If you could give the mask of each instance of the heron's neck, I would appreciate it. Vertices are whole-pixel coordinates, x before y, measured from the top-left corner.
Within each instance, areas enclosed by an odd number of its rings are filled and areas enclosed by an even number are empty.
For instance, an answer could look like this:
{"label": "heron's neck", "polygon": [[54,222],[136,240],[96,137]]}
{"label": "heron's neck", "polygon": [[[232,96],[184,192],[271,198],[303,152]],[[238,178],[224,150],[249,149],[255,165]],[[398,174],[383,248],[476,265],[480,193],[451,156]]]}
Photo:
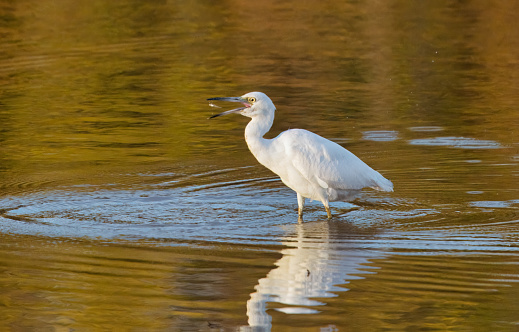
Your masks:
{"label": "heron's neck", "polygon": [[274,119],[274,113],[271,114],[265,114],[259,115],[251,119],[245,129],[245,139],[247,143],[250,150],[257,159],[263,164],[262,157],[269,144],[269,140],[262,137],[269,131],[272,126]]}

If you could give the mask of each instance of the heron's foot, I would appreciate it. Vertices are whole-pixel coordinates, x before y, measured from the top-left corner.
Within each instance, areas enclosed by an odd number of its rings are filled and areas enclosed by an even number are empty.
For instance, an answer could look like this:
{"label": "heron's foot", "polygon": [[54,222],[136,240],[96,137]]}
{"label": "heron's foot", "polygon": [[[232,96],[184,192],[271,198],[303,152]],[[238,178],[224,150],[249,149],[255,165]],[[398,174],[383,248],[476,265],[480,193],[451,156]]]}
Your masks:
{"label": "heron's foot", "polygon": [[304,208],[300,207],[298,209],[298,222],[301,223],[303,222],[303,209]]}
{"label": "heron's foot", "polygon": [[298,223],[302,223],[303,221],[303,213],[302,209],[298,209]]}

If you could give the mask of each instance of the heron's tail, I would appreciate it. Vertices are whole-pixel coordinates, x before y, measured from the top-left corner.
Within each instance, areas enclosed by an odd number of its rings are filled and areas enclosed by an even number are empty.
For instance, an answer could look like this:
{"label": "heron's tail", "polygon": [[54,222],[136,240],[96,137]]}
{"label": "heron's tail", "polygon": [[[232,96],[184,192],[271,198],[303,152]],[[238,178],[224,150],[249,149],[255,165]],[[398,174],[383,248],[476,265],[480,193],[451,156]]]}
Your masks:
{"label": "heron's tail", "polygon": [[393,183],[389,180],[384,177],[379,173],[377,172],[378,176],[373,179],[373,185],[370,187],[376,190],[381,191],[392,192],[393,190]]}

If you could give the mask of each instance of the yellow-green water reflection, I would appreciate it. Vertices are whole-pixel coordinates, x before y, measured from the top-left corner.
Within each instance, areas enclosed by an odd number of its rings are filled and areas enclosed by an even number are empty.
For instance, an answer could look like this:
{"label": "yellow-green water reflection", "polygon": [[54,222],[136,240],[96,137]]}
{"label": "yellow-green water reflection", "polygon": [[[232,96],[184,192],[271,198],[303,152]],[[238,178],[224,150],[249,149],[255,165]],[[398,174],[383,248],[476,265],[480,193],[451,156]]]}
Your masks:
{"label": "yellow-green water reflection", "polygon": [[[519,167],[519,102],[517,4],[513,2],[453,1],[282,2],[64,1],[0,1],[0,261],[0,327],[13,330],[40,329],[246,330],[254,324],[271,331],[367,330],[474,330],[513,331],[517,326]],[[252,158],[243,140],[244,117],[206,120],[215,111],[204,102],[207,97],[240,95],[255,90],[266,92],[277,106],[277,118],[269,138],[288,128],[306,128],[342,144],[395,183],[394,194],[366,192],[353,206],[344,202],[332,205],[337,219],[327,223],[319,205],[310,203],[306,224],[297,225],[295,195]]]}

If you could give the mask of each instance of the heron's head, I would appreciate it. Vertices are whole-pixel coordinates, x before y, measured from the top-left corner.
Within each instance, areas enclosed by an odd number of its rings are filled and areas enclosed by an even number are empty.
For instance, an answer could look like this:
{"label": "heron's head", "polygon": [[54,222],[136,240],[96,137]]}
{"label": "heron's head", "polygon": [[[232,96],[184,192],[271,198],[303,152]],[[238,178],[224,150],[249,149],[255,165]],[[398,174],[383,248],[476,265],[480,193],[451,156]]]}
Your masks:
{"label": "heron's head", "polygon": [[206,100],[214,100],[236,102],[241,102],[244,106],[217,114],[210,117],[212,118],[233,113],[236,113],[252,118],[256,116],[269,114],[275,112],[275,107],[273,103],[269,97],[265,94],[261,92],[251,92],[238,97],[220,97],[210,98]]}

